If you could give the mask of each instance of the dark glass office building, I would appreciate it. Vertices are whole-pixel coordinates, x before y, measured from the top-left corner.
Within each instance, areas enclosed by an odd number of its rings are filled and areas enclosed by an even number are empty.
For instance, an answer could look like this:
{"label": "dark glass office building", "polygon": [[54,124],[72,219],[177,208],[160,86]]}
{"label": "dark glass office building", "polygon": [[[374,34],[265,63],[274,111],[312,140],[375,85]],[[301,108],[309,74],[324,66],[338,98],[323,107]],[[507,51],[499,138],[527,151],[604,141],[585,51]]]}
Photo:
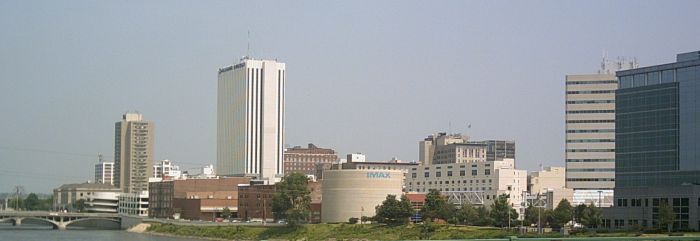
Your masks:
{"label": "dark glass office building", "polygon": [[629,228],[636,225],[644,227],[658,227],[658,208],[663,202],[673,206],[676,217],[674,229],[680,230],[697,229],[700,225],[700,216],[697,211],[700,203],[700,52],[677,54],[677,62],[617,72],[619,87],[616,93],[616,125],[615,206],[606,213],[605,226],[612,228]]}

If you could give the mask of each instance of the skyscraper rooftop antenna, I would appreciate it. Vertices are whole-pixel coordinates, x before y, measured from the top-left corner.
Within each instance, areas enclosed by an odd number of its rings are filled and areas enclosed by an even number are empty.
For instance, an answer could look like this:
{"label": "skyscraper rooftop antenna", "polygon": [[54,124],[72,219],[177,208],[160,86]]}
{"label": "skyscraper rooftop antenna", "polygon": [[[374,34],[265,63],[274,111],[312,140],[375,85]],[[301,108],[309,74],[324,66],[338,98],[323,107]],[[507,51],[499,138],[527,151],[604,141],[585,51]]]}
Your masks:
{"label": "skyscraper rooftop antenna", "polygon": [[250,58],[250,32],[248,29],[247,34],[247,48],[246,57],[249,58]]}

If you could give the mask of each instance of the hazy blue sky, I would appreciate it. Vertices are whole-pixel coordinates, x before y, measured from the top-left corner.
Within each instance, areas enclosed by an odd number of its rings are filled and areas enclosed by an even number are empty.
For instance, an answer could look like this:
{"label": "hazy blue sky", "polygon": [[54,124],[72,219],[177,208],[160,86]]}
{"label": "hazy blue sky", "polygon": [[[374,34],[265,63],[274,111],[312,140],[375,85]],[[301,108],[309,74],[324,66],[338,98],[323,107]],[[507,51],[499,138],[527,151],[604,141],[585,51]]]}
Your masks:
{"label": "hazy blue sky", "polygon": [[251,30],[251,51],[254,58],[276,58],[288,65],[286,143],[293,146],[313,142],[319,146],[335,148],[341,154],[363,151],[370,160],[387,160],[394,156],[406,161],[418,159],[418,140],[434,132],[450,131],[467,133],[474,139],[514,139],[517,143],[517,167],[536,170],[540,164],[564,166],[564,74],[596,73],[604,49],[612,56],[636,56],[642,66],[673,62],[677,53],[700,50],[700,1],[278,1],[0,1],[0,192],[10,191],[14,185],[23,185],[28,192],[47,192],[61,184],[93,179],[93,168],[99,152],[111,160],[113,155],[114,124],[126,110],[137,110],[156,124],[155,158],[172,160],[188,169],[216,161],[216,93],[217,69],[235,63],[246,51],[246,31]]}

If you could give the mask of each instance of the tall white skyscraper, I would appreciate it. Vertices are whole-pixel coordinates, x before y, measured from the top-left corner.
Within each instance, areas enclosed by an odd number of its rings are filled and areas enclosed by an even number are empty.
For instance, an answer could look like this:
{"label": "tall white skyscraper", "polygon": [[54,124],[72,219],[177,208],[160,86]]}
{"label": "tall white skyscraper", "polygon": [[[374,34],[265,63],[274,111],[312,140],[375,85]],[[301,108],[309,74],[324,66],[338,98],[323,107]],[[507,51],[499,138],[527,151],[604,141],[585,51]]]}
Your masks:
{"label": "tall white skyscraper", "polygon": [[284,108],[284,96],[286,75],[285,64],[272,60],[256,60],[245,58],[235,65],[219,69],[218,77],[217,158],[217,174],[223,176],[251,176],[274,183],[283,176]]}

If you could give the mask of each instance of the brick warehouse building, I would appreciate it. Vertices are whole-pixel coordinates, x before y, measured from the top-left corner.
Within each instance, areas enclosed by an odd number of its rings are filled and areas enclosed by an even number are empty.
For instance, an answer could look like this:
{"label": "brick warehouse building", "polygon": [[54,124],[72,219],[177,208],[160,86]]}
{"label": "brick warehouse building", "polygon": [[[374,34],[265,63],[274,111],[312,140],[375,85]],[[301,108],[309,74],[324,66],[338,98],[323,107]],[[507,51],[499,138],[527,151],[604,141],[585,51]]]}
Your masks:
{"label": "brick warehouse building", "polygon": [[285,149],[284,156],[284,173],[286,174],[294,172],[298,172],[307,175],[317,175],[316,171],[318,165],[330,165],[337,162],[338,157],[335,150],[326,148],[320,148],[310,143],[306,149],[299,146]]}
{"label": "brick warehouse building", "polygon": [[[272,221],[274,218],[272,210],[272,204],[275,193],[275,185],[247,184],[241,184],[238,188],[238,200],[237,217],[242,220],[263,220]],[[322,198],[321,193],[321,182],[309,181],[308,186],[311,198],[311,210],[310,223],[319,223],[321,216],[321,202]]]}
{"label": "brick warehouse building", "polygon": [[238,185],[251,182],[249,177],[231,177],[230,178],[212,179],[197,179],[179,180],[149,183],[149,216],[159,218],[172,218],[179,214],[180,218],[192,220],[203,220],[210,221],[219,216],[224,209],[228,207],[235,218],[238,207]]}

